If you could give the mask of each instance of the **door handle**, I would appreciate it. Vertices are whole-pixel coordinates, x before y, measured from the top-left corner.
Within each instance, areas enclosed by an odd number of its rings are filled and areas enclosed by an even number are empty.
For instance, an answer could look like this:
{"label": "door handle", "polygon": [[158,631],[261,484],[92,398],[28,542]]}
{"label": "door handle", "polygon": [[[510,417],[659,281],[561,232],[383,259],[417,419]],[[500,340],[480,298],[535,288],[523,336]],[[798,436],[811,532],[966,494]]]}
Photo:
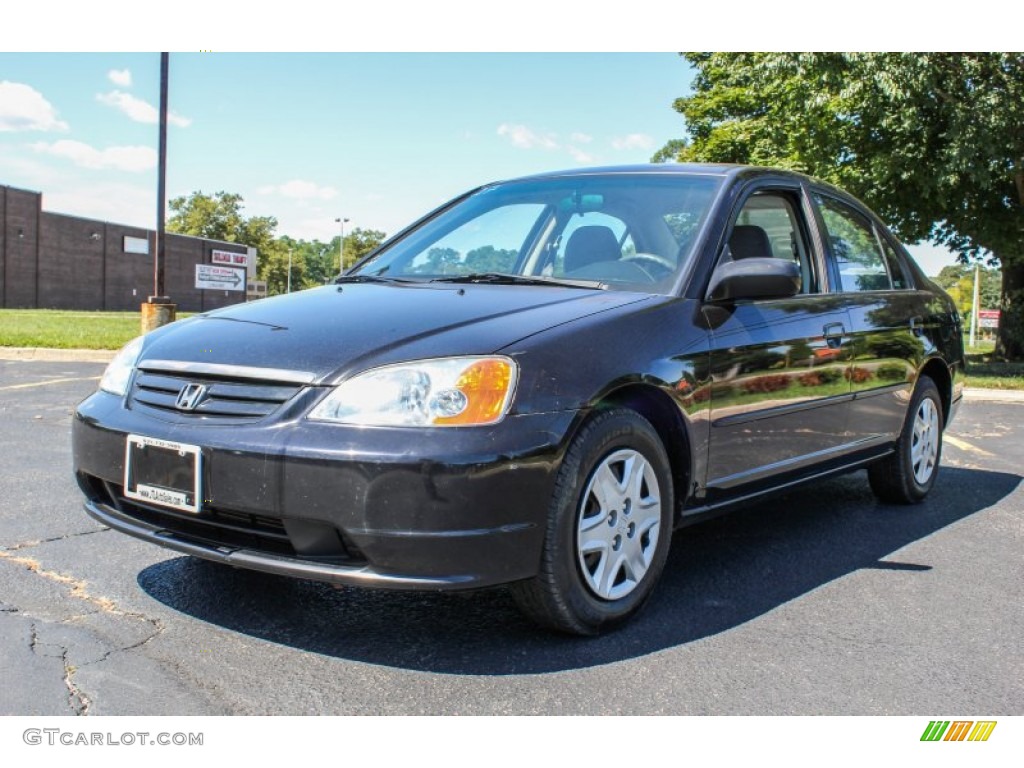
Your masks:
{"label": "door handle", "polygon": [[920,337],[923,332],[923,318],[919,316],[910,317],[909,325],[914,336]]}

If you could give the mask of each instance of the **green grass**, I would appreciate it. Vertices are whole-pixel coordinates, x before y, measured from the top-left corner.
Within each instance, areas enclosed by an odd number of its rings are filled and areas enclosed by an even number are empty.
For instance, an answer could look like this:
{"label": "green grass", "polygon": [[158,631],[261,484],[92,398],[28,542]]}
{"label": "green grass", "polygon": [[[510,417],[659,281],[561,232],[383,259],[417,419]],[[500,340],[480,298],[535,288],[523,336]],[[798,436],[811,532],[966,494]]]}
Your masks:
{"label": "green grass", "polygon": [[[141,332],[141,318],[139,312],[94,312],[84,311],[0,309],[0,346],[21,347],[37,347],[71,349],[118,349]],[[185,315],[179,314],[179,319]]]}
{"label": "green grass", "polygon": [[967,361],[967,374],[965,378],[965,383],[967,387],[1024,390],[1024,362],[1001,362],[993,359],[994,344],[990,342],[982,342],[974,347],[968,347],[966,351]]}

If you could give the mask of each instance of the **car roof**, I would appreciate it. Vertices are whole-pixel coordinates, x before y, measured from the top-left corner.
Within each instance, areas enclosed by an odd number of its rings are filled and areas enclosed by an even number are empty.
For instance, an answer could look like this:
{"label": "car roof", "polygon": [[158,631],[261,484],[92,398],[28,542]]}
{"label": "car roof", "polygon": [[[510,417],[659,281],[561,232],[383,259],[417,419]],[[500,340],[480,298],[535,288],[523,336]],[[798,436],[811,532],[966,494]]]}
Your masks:
{"label": "car roof", "polygon": [[534,174],[506,181],[540,180],[544,179],[598,175],[652,174],[657,175],[694,175],[728,177],[752,177],[761,175],[786,176],[814,183],[821,183],[805,175],[791,170],[750,165],[717,163],[650,163],[642,164],[573,168]]}

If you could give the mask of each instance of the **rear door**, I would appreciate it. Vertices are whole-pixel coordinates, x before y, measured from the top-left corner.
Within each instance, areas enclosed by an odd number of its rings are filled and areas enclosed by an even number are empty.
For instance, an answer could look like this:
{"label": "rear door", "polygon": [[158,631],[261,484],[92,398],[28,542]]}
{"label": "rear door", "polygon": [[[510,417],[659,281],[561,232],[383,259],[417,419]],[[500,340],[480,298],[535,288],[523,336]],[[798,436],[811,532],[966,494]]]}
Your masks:
{"label": "rear door", "polygon": [[828,243],[836,286],[850,315],[852,340],[850,378],[854,400],[851,406],[851,438],[864,447],[890,440],[901,430],[916,374],[925,356],[930,294],[916,290],[886,232],[864,212],[850,202],[822,191],[814,195]]}
{"label": "rear door", "polygon": [[840,299],[830,292],[821,250],[807,222],[814,217],[810,201],[798,182],[790,186],[772,184],[754,189],[737,207],[718,261],[764,256],[795,261],[802,272],[800,294],[781,300],[738,301],[727,305],[706,304],[704,310],[710,330],[712,383],[711,430],[707,484],[710,500],[740,492],[740,487],[769,481],[784,473],[798,471],[842,452],[847,441],[851,387],[848,375],[851,356],[849,314]]}

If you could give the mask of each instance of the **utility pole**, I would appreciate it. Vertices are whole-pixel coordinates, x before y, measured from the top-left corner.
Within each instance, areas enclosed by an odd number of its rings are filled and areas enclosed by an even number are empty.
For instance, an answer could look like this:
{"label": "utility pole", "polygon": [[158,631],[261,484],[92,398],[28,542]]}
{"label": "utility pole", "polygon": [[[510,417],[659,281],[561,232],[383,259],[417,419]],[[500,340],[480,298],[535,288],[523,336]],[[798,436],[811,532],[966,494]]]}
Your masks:
{"label": "utility pole", "polygon": [[980,263],[976,263],[971,316],[969,339],[969,346],[973,348],[975,346],[976,330],[979,313],[980,287]]}
{"label": "utility pole", "polygon": [[165,240],[166,176],[169,53],[162,52],[160,62],[159,146],[158,154],[157,224],[154,253],[154,292],[141,307],[142,331],[144,333],[175,321],[176,307],[166,295],[165,284],[166,247]]}
{"label": "utility pole", "polygon": [[348,218],[340,217],[335,219],[335,222],[340,224],[339,258],[339,268],[338,273],[339,275],[344,272],[343,257],[344,233],[345,223],[350,221]]}

